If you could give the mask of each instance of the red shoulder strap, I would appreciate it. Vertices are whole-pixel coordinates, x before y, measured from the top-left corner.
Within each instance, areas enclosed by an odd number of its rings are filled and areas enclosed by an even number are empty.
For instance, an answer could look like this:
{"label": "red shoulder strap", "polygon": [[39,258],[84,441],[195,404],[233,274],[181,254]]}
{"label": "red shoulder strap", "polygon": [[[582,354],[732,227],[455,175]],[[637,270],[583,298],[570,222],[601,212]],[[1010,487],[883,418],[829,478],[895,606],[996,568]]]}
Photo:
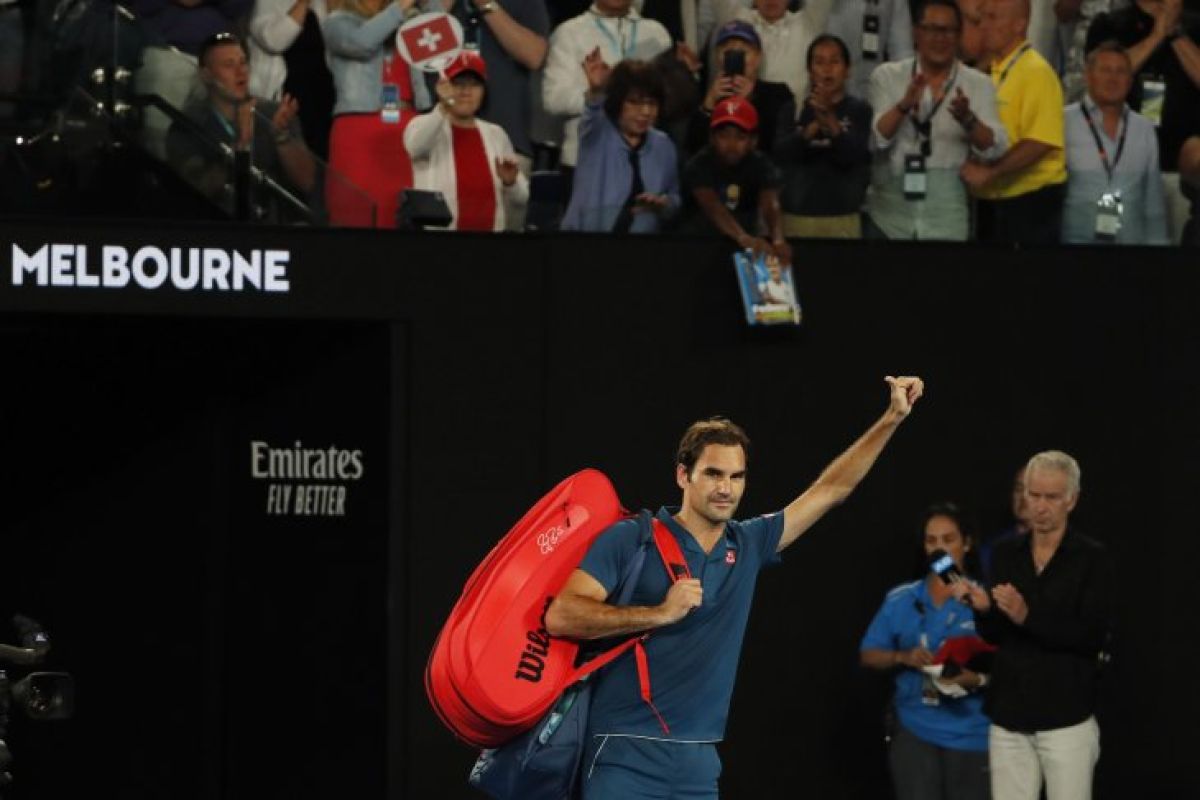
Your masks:
{"label": "red shoulder strap", "polygon": [[672,583],[692,577],[688,565],[675,537],[661,520],[653,518],[653,533],[656,547]]}
{"label": "red shoulder strap", "polygon": [[[634,648],[641,698],[650,708],[666,735],[670,734],[670,728],[652,701],[648,662],[643,643],[650,636],[648,632],[629,639],[576,669],[571,677],[571,682],[587,675],[610,662],[630,648]],[[692,577],[685,558],[674,536],[663,522],[655,518],[651,524],[656,548],[672,583]]]}

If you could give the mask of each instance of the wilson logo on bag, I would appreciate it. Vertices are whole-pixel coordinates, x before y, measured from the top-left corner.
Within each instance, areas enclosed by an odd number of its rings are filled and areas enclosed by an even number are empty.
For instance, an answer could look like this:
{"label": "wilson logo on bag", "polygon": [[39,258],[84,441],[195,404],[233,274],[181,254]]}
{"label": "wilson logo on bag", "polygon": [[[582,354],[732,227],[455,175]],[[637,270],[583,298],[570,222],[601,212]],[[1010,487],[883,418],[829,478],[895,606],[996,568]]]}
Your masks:
{"label": "wilson logo on bag", "polygon": [[534,725],[556,702],[570,680],[579,647],[575,641],[550,637],[544,626],[544,611],[583,557],[594,538],[624,515],[612,483],[602,473],[588,468],[568,478],[546,495],[503,537],[471,575],[440,634],[429,659],[425,676],[427,696],[441,720],[457,737],[479,748],[494,748]]}

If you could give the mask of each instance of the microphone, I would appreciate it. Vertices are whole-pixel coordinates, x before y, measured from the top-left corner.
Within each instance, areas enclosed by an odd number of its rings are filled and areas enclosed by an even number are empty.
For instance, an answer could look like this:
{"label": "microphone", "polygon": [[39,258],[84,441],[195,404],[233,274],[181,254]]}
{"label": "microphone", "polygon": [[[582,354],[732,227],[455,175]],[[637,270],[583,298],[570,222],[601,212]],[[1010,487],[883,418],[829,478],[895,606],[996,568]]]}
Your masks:
{"label": "microphone", "polygon": [[[944,584],[951,585],[966,580],[951,556],[944,549],[938,549],[929,555],[929,570],[937,575]],[[974,609],[970,594],[966,593],[959,598],[962,603]]]}
{"label": "microphone", "polygon": [[964,578],[953,559],[944,549],[937,549],[930,554],[929,563],[929,570],[937,575],[943,583],[950,585]]}

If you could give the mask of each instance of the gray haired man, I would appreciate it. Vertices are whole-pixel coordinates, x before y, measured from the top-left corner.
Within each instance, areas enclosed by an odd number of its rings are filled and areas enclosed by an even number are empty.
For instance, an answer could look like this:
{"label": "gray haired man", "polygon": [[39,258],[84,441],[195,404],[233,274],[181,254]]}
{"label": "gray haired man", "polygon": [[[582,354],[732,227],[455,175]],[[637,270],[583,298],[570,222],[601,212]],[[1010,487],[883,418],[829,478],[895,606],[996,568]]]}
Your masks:
{"label": "gray haired man", "polygon": [[988,738],[993,800],[1037,800],[1044,780],[1049,800],[1088,800],[1091,796],[1093,771],[1099,756],[1099,729],[1094,717],[1099,659],[1111,625],[1112,567],[1106,548],[1067,525],[1080,495],[1080,469],[1074,458],[1061,451],[1045,451],[1030,458],[1025,471],[1026,512],[1031,534],[999,543],[993,553],[991,591],[976,586],[966,587],[981,635],[998,647],[985,710],[993,722]]}

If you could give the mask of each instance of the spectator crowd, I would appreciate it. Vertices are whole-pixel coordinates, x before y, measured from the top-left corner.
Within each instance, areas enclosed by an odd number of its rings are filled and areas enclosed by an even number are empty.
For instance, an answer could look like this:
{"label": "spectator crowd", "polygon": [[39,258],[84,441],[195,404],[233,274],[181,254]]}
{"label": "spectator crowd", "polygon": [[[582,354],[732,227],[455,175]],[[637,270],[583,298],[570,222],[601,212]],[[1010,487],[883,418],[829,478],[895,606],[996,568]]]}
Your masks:
{"label": "spectator crowd", "polygon": [[[458,230],[562,229],[605,232],[706,231],[723,235],[742,247],[791,259],[788,236],[1045,243],[1200,244],[1200,4],[1187,0],[806,0],[511,0],[130,0],[150,38],[134,81],[139,91],[160,94],[230,150],[249,149],[260,169],[296,194],[317,199],[332,224],[394,226],[403,189],[440,191]],[[454,63],[435,75],[410,68],[397,51],[396,32],[405,22],[428,12],[447,12],[461,24],[466,49]],[[203,153],[183,142],[178,122],[151,110],[144,121],[146,145],[189,175],[217,183]],[[329,169],[317,169],[294,149],[302,142]]]}

